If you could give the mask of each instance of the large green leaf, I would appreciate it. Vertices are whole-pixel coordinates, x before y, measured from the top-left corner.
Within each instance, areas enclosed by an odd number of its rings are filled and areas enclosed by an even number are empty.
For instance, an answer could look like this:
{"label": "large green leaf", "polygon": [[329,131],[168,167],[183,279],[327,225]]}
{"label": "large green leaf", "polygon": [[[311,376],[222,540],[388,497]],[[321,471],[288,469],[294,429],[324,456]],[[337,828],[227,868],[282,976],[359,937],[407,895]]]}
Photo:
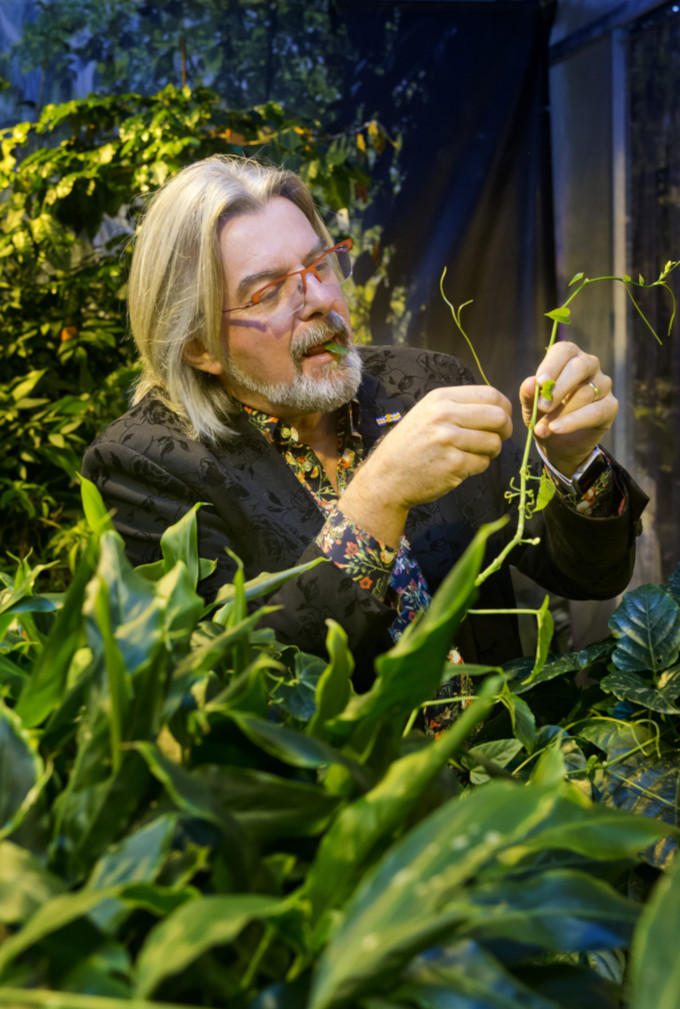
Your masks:
{"label": "large green leaf", "polygon": [[43,773],[43,764],[36,747],[16,714],[0,700],[0,839],[17,824],[18,816],[24,804],[30,800],[31,794],[38,784]]}
{"label": "large green leaf", "polygon": [[626,672],[651,671],[655,676],[674,663],[680,653],[680,607],[671,595],[658,585],[648,584],[626,593],[622,602],[609,619],[609,626],[617,642],[612,658],[618,670]]}
{"label": "large green leaf", "polygon": [[422,798],[424,792],[445,764],[462,747],[472,731],[488,713],[501,683],[500,678],[492,678],[484,683],[476,698],[451,727],[435,741],[418,751],[393,762],[375,787],[342,810],[323,839],[304,885],[305,896],[311,901],[313,915],[318,916],[330,907],[341,905],[353,888],[367,858],[397,830]]}
{"label": "large green leaf", "polygon": [[676,860],[673,870],[659,881],[649,901],[643,910],[634,937],[631,952],[630,977],[630,998],[629,1009],[676,1009],[680,1004],[680,958],[678,954],[678,938],[677,925],[680,920],[680,861]]}
{"label": "large green leaf", "polygon": [[658,677],[656,686],[646,679],[632,671],[616,669],[601,680],[600,685],[603,690],[613,694],[620,700],[627,701],[645,708],[665,714],[680,714],[680,708],[675,702],[680,693],[680,666],[663,671]]}
{"label": "large green leaf", "polygon": [[265,920],[281,913],[284,905],[281,900],[254,894],[236,894],[232,895],[203,897],[183,905],[150,931],[138,956],[136,967],[137,978],[136,993],[138,997],[147,997],[161,981],[184,969],[203,953],[214,946],[227,944],[235,940],[246,925],[255,920]]}
{"label": "large green leaf", "polygon": [[351,698],[345,710],[332,724],[331,730],[335,739],[347,739],[359,722],[373,722],[386,716],[393,720],[406,719],[414,709],[435,695],[448,654],[454,644],[457,628],[477,594],[475,580],[483,561],[488,538],[506,523],[506,518],[497,522],[482,527],[437,591],[429,607],[419,619],[410,625],[394,646],[376,660],[376,680],[368,692]]}
{"label": "large green leaf", "polygon": [[612,810],[584,807],[563,796],[555,786],[519,786],[509,782],[491,782],[461,799],[450,800],[411,830],[366,875],[349,902],[320,959],[313,983],[309,1009],[323,1009],[337,999],[352,997],[371,977],[395,966],[471,917],[470,898],[474,899],[474,889],[466,892],[472,881],[497,880],[502,869],[520,864],[529,854],[554,849],[569,849],[591,858],[610,860],[633,856],[654,837],[665,832],[663,827],[643,817],[634,817]]}

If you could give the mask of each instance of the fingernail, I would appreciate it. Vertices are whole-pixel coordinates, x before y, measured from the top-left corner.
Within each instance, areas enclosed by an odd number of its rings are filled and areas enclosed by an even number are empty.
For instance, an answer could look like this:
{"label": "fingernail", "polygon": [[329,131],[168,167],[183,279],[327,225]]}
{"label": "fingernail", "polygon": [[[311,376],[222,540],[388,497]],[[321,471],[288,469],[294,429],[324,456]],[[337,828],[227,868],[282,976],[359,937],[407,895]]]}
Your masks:
{"label": "fingernail", "polygon": [[552,432],[559,432],[563,429],[563,425],[561,421],[557,420],[550,423],[549,427]]}
{"label": "fingernail", "polygon": [[551,376],[547,374],[543,373],[539,375],[538,375],[536,379],[539,384],[543,384],[545,382],[550,380]]}

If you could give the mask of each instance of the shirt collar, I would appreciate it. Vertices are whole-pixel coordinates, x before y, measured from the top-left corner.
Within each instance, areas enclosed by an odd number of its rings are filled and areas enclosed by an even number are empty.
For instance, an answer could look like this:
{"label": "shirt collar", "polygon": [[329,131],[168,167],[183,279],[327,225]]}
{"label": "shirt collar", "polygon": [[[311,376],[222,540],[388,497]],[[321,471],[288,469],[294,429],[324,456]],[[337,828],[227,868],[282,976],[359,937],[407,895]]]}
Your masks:
{"label": "shirt collar", "polygon": [[[237,405],[251,424],[269,441],[280,448],[284,448],[291,444],[300,444],[299,434],[295,427],[271,414],[235,401]],[[339,446],[341,450],[356,439],[362,438],[359,432],[360,410],[359,400],[355,398],[338,409],[336,425]]]}

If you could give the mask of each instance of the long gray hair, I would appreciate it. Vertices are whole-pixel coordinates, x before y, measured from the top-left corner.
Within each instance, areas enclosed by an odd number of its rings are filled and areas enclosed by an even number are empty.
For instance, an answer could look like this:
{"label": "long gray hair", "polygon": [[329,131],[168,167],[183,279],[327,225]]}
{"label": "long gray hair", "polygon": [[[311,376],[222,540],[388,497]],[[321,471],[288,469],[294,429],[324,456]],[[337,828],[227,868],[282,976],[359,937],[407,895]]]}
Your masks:
{"label": "long gray hair", "polygon": [[289,199],[302,211],[316,233],[330,245],[329,235],[315,208],[309,188],[295,173],[242,157],[217,155],[200,161],[180,171],[154,195],[137,232],[131,266],[128,297],[130,325],[144,366],[132,400],[136,403],[151,390],[182,419],[192,437],[215,441],[233,434],[227,423],[231,403],[218,378],[192,367],[185,358],[185,351],[192,341],[225,367],[225,352],[221,337],[225,280],[219,244],[220,229],[233,216],[262,209],[276,195]]}

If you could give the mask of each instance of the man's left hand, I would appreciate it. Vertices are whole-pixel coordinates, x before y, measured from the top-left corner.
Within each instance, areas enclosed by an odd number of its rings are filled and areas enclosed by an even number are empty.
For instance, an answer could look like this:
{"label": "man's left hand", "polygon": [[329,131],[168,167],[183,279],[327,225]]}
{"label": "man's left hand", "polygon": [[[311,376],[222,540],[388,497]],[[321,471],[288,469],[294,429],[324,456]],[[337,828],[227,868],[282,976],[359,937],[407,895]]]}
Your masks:
{"label": "man's left hand", "polygon": [[618,411],[618,402],[612,393],[612,380],[602,372],[598,357],[582,352],[573,342],[559,342],[552,346],[541,363],[535,375],[525,379],[520,388],[520,398],[524,423],[529,424],[536,384],[554,381],[551,402],[540,397],[538,403],[538,418],[534,431],[535,437],[552,464],[566,476],[570,476],[587,457],[611,426]]}

